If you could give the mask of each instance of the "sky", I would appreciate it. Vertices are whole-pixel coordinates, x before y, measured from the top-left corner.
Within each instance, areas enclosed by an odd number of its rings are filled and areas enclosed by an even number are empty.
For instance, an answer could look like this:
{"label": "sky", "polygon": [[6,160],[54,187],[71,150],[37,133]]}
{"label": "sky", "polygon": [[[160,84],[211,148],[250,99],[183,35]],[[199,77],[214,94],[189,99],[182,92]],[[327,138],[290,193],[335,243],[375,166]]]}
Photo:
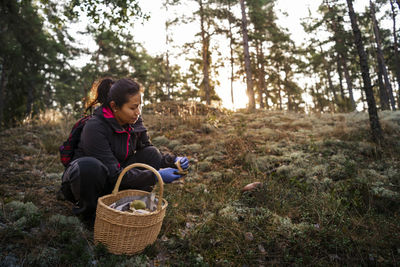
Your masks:
{"label": "sky", "polygon": [[[164,54],[166,50],[165,39],[165,20],[169,17],[174,16],[174,11],[170,9],[168,15],[160,0],[141,0],[139,3],[143,11],[150,15],[150,19],[142,24],[138,22],[134,25],[133,32],[135,40],[143,44],[149,54],[154,55]],[[310,11],[313,16],[318,16],[317,9],[322,0],[277,0],[276,7],[278,18],[278,25],[287,29],[293,39],[297,44],[301,44],[304,40],[305,34],[301,25],[301,19],[307,17]],[[180,47],[185,43],[193,40],[195,32],[199,32],[198,25],[181,25],[172,29],[173,45]],[[231,101],[230,90],[229,69],[221,69],[219,79],[221,85],[215,89],[217,93],[221,98],[223,107],[233,108]],[[246,93],[246,84],[240,80],[234,83],[234,90],[235,108],[245,108],[248,101]],[[188,64],[181,55],[180,57],[176,51],[175,56],[170,59],[172,64],[178,64],[184,69],[188,67]],[[187,4],[192,1],[183,1],[185,7],[180,7],[177,11],[189,15],[198,6]],[[369,1],[367,0],[354,0],[355,11],[362,12]],[[83,44],[95,47],[94,43],[82,35],[79,39]],[[228,53],[228,45],[221,40],[220,50]],[[90,57],[78,59],[75,63],[82,66]],[[83,18],[81,25],[76,26],[77,29],[82,29],[82,24],[85,20]],[[174,55],[174,51],[170,48],[172,55]],[[310,97],[304,94],[305,99]],[[282,15],[285,12],[287,16]]]}

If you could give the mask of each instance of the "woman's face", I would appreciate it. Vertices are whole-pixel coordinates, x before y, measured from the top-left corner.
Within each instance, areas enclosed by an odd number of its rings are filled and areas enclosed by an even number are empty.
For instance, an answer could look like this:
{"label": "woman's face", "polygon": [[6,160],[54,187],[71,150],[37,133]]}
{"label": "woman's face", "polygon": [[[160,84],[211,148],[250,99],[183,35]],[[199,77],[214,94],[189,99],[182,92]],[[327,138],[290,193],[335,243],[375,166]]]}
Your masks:
{"label": "woman's face", "polygon": [[117,107],[113,101],[110,103],[116,120],[122,126],[128,124],[132,124],[136,122],[139,117],[141,113],[141,94],[140,92],[136,94],[131,96],[128,96],[128,102],[126,102],[121,108]]}

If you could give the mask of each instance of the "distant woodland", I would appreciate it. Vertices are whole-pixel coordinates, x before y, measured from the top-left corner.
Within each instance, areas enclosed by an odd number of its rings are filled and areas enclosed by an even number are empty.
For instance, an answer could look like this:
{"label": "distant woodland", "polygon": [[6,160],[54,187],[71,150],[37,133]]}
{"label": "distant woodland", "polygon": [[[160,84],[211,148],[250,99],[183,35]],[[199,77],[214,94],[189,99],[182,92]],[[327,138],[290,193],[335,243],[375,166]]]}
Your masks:
{"label": "distant woodland", "polygon": [[[0,2],[0,124],[2,128],[18,125],[24,119],[34,117],[48,109],[80,113],[93,81],[104,76],[136,78],[145,88],[145,100],[149,103],[170,100],[192,100],[202,102],[207,105],[220,100],[214,89],[220,82],[218,72],[222,65],[231,69],[230,88],[233,104],[233,82],[240,79],[246,83],[246,90],[249,100],[248,109],[251,113],[257,109],[303,112],[351,112],[360,107],[369,113],[374,140],[381,138],[378,110],[397,110],[400,104],[399,20],[400,0],[371,0],[363,12],[354,12],[352,0],[320,0],[318,14],[310,14],[301,22],[306,34],[303,45],[296,45],[287,29],[277,23],[276,0],[190,0],[197,8],[195,13],[178,18],[167,10],[181,6],[187,1],[163,0],[166,16],[164,41],[168,47],[173,47],[174,41],[169,35],[185,23],[195,23],[198,33],[193,41],[181,47],[180,53],[187,56],[190,66],[188,70],[182,70],[180,66],[171,63],[169,50],[156,56],[150,55],[128,30],[136,23],[145,23],[150,14],[143,13],[138,0],[67,0],[61,3],[54,0],[6,0]],[[89,25],[81,31],[95,40],[95,53],[78,46],[68,30],[70,24],[80,20],[82,13],[89,17]],[[229,57],[222,57],[215,42],[221,36],[229,40]],[[82,67],[76,67],[70,62],[88,54],[91,60]],[[304,92],[312,96],[312,103],[306,103],[302,96]],[[307,85],[298,84],[299,75],[307,79]]]}

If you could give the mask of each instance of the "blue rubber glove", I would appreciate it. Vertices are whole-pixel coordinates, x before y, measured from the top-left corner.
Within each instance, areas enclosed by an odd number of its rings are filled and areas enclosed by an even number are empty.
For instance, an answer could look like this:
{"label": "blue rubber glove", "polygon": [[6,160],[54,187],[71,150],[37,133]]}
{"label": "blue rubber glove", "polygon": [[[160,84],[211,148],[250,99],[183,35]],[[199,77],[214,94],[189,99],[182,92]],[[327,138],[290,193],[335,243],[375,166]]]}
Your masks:
{"label": "blue rubber glove", "polygon": [[183,170],[184,168],[184,170],[187,169],[189,166],[189,161],[187,157],[176,157],[175,162],[176,163],[178,161],[180,161],[180,164]]}
{"label": "blue rubber glove", "polygon": [[179,171],[177,170],[179,169],[171,168],[163,168],[165,169],[161,169],[158,171],[160,174],[164,183],[171,183],[173,181],[182,177],[182,175],[176,174],[174,173]]}

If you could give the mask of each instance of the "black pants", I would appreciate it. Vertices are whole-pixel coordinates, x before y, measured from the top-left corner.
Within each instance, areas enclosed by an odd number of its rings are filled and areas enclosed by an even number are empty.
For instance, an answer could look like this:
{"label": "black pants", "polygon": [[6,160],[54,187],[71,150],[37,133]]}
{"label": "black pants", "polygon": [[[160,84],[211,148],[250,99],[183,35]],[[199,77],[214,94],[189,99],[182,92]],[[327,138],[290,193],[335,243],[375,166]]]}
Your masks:
{"label": "black pants", "polygon": [[[83,157],[75,160],[67,167],[63,175],[61,189],[66,199],[76,204],[73,209],[74,215],[81,215],[86,219],[90,220],[94,219],[97,203],[97,199],[103,195],[110,194],[113,189],[113,185],[110,184],[108,170],[104,164],[95,158],[91,157]],[[157,170],[160,169],[162,155],[153,145],[137,151],[128,161],[128,165],[134,163],[144,163],[151,166]],[[154,184],[154,180],[145,181],[141,180],[136,184],[134,189],[137,189],[147,191],[151,191]]]}

